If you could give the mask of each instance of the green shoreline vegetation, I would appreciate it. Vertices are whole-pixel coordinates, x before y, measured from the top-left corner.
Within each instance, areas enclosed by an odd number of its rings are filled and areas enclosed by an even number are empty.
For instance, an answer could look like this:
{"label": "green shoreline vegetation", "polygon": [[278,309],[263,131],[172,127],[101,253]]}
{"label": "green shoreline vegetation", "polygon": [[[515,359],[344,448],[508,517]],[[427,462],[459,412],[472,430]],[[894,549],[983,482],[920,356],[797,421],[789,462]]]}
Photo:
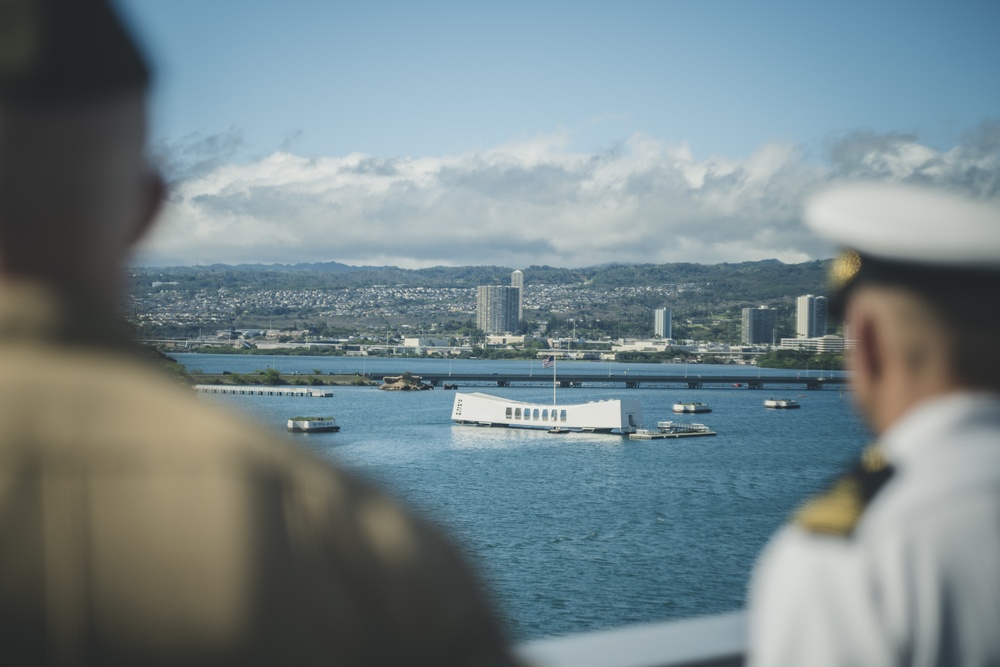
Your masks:
{"label": "green shoreline vegetation", "polygon": [[305,374],[299,373],[284,375],[275,368],[260,369],[251,373],[234,373],[227,371],[216,374],[203,373],[196,370],[188,371],[184,366],[162,352],[158,352],[156,362],[161,371],[178,383],[188,386],[193,386],[198,384],[248,386],[256,385],[267,386],[377,386],[377,382],[360,374],[340,374],[326,373],[314,368],[312,373]]}
{"label": "green shoreline vegetation", "polygon": [[189,373],[193,384],[215,384],[219,385],[258,386],[376,386],[378,382],[359,374],[331,374],[319,373],[282,375],[277,369],[269,368],[258,370],[252,373],[236,373],[225,371],[220,374],[209,374],[194,372]]}
{"label": "green shoreline vegetation", "polygon": [[774,350],[758,357],[757,366],[764,368],[772,368],[802,370],[842,370],[846,368],[844,354],[825,353],[817,354],[808,351],[794,350]]}

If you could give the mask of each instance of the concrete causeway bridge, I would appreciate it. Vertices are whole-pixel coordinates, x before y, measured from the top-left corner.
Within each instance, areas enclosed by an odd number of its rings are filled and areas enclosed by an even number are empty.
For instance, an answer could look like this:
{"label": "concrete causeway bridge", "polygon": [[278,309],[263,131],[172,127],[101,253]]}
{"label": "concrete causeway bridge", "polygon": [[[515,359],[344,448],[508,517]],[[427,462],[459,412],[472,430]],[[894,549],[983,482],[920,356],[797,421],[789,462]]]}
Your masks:
{"label": "concrete causeway bridge", "polygon": [[[785,375],[771,375],[761,376],[744,374],[720,375],[685,375],[613,373],[604,374],[594,373],[560,373],[556,380],[560,387],[573,387],[602,385],[615,385],[634,388],[663,385],[685,387],[693,389],[708,388],[738,388],[762,389],[766,386],[801,386],[808,390],[819,390],[826,386],[843,387],[849,380],[845,377]],[[425,372],[418,375],[422,380],[434,386],[455,386],[469,384],[488,384],[503,387],[522,385],[552,384],[552,376],[545,373],[441,373]],[[367,373],[366,376],[374,380],[383,381],[385,377],[399,376],[401,373]]]}

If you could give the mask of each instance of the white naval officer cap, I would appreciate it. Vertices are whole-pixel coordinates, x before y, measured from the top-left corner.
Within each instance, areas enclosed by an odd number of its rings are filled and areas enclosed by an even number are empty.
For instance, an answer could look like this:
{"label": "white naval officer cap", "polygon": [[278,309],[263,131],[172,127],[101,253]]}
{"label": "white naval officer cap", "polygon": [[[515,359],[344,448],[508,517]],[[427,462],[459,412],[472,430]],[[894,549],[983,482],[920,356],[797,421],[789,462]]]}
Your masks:
{"label": "white naval officer cap", "polygon": [[988,292],[995,300],[1000,283],[1000,201],[974,199],[943,190],[896,183],[858,182],[834,186],[815,195],[806,202],[804,214],[806,223],[820,236],[844,249],[832,264],[830,280],[835,311],[842,306],[844,297],[853,286],[866,281],[903,285],[928,295],[943,294],[955,288]]}

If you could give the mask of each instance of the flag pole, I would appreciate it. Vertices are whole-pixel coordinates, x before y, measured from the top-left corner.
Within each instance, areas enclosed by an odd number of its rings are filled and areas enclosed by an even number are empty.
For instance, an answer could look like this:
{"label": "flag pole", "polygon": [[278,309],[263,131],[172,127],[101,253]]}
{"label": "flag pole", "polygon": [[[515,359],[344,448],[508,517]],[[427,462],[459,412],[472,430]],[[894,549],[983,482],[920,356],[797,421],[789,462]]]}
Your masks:
{"label": "flag pole", "polygon": [[556,406],[556,390],[557,384],[555,355],[548,355],[543,359],[542,366],[544,370],[551,366],[553,374],[553,406]]}
{"label": "flag pole", "polygon": [[556,398],[556,389],[557,385],[556,376],[556,360],[553,354],[553,406],[557,405]]}

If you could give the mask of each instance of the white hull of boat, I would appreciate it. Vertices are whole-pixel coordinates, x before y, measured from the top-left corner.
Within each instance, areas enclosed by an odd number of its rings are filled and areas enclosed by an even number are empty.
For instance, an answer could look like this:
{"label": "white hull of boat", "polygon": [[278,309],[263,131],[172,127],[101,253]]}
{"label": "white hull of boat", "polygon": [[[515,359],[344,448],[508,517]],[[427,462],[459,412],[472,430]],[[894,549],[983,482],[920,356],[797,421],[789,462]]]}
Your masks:
{"label": "white hull of boat", "polygon": [[568,405],[534,404],[478,393],[456,393],[451,420],[457,423],[482,426],[558,430],[628,434],[636,431],[641,421],[641,410],[639,401],[631,399],[615,399]]}
{"label": "white hull of boat", "polygon": [[706,413],[711,412],[711,408],[706,403],[675,403],[672,408],[673,412],[678,413]]}
{"label": "white hull of boat", "polygon": [[287,423],[287,431],[298,433],[323,432],[335,432],[341,430],[335,419],[331,418],[325,419],[315,419],[301,420],[289,419]]}

